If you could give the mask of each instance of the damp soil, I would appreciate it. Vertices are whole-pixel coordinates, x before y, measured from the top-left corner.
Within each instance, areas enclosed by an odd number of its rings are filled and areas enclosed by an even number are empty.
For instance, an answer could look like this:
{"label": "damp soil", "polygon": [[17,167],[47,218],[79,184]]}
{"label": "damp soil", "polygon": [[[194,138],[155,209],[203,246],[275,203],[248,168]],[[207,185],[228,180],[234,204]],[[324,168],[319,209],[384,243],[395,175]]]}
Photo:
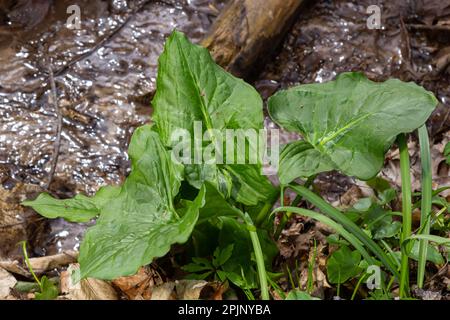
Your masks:
{"label": "damp soil", "polygon": [[[44,0],[26,1],[4,1],[0,8],[0,201],[0,256],[13,256],[18,252],[13,243],[28,238],[36,255],[52,254],[67,249],[76,249],[87,225],[67,223],[61,220],[45,221],[17,204],[21,201],[46,189],[58,197],[69,197],[79,192],[92,195],[101,185],[119,184],[128,173],[127,145],[134,128],[151,120],[150,97],[155,88],[157,61],[167,35],[175,28],[185,32],[194,41],[201,40],[227,0],[127,1],[123,0],[57,1]],[[343,71],[364,71],[372,80],[384,80],[391,77],[417,82],[435,93],[441,103],[428,123],[434,144],[449,140],[450,123],[450,0],[430,1],[319,0],[310,2],[303,8],[278,51],[267,65],[263,66],[253,83],[265,99],[277,90],[297,84],[328,81]],[[337,201],[356,181],[335,173],[326,173],[316,179],[316,187],[331,201]],[[382,10],[382,30],[368,30],[366,8],[377,1]],[[78,31],[66,28],[66,8],[75,2],[82,8],[81,27]],[[51,174],[57,135],[57,107],[62,113],[62,131],[55,173]],[[58,100],[56,105],[52,98],[50,69],[53,73]],[[443,182],[448,181],[448,167],[436,173]],[[297,137],[286,132],[281,138],[284,143]],[[266,127],[275,127],[267,117]],[[32,10],[21,7],[31,5]]]}

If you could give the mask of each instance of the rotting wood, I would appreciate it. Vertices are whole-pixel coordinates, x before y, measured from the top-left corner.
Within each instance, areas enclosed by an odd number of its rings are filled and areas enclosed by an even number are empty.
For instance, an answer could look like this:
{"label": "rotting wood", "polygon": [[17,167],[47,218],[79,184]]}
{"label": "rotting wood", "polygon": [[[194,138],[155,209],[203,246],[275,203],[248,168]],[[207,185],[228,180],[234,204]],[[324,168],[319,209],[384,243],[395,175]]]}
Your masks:
{"label": "rotting wood", "polygon": [[240,77],[244,77],[251,73],[255,68],[257,64],[261,63],[277,46],[282,39],[284,34],[289,28],[292,22],[305,0],[232,0],[223,10],[211,28],[210,32],[201,43],[205,47],[210,51],[217,63],[233,74]]}

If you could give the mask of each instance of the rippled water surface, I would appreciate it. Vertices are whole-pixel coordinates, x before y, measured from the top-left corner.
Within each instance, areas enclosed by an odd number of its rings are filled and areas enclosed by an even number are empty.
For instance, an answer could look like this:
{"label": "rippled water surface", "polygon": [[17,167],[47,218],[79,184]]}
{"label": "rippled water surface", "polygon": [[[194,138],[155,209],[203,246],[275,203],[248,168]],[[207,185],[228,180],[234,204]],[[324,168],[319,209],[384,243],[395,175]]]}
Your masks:
{"label": "rippled water surface", "polygon": [[[14,189],[18,183],[38,185],[44,187],[48,184],[54,153],[58,120],[55,107],[60,108],[62,115],[62,130],[58,161],[49,190],[59,196],[66,197],[78,192],[89,194],[94,192],[102,185],[120,183],[128,169],[126,150],[130,136],[134,128],[150,120],[150,107],[151,93],[154,89],[157,69],[157,59],[162,50],[165,38],[175,28],[185,32],[194,42],[201,39],[223,6],[223,1],[190,0],[170,1],[95,0],[85,1],[52,1],[24,1],[27,9],[15,7],[12,12],[4,11],[10,17],[0,27],[0,181],[6,190]],[[52,223],[45,233],[51,236],[36,240],[36,253],[43,254],[44,247],[51,251],[76,247],[85,226],[69,224],[59,220]],[[68,6],[77,3],[81,9],[81,29],[72,31],[66,27]],[[53,70],[58,100],[57,106],[52,102],[51,80],[49,76],[49,69]]]}

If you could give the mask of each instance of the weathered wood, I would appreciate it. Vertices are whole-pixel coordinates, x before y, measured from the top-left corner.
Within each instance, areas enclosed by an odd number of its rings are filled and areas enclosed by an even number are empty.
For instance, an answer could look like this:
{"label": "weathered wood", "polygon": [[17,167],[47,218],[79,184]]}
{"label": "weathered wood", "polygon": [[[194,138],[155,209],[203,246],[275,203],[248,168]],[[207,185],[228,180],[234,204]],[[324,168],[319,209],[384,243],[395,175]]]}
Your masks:
{"label": "weathered wood", "polygon": [[229,71],[237,76],[244,77],[250,73],[258,62],[261,63],[277,45],[283,37],[284,33],[288,30],[301,5],[306,0],[232,0],[223,10],[211,28],[210,32],[202,42],[203,46],[209,49],[216,62]]}

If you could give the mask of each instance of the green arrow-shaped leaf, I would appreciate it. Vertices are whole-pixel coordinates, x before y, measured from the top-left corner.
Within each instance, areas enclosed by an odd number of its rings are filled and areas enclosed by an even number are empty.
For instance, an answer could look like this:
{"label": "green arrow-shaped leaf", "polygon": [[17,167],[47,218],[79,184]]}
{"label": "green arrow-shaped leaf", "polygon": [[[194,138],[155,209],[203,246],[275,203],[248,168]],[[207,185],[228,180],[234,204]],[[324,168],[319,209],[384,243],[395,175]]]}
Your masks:
{"label": "green arrow-shaped leaf", "polygon": [[361,73],[343,73],[337,77],[335,81],[319,84],[305,84],[279,92],[269,99],[269,112],[272,119],[279,125],[287,130],[301,133],[304,139],[302,143],[297,142],[285,148],[281,158],[279,174],[281,182],[285,184],[300,176],[310,176],[316,173],[336,169],[348,175],[367,180],[375,176],[383,165],[385,153],[399,133],[410,132],[424,124],[436,106],[438,102],[432,93],[413,83],[407,83],[394,79],[381,83],[376,83],[369,80]]}

